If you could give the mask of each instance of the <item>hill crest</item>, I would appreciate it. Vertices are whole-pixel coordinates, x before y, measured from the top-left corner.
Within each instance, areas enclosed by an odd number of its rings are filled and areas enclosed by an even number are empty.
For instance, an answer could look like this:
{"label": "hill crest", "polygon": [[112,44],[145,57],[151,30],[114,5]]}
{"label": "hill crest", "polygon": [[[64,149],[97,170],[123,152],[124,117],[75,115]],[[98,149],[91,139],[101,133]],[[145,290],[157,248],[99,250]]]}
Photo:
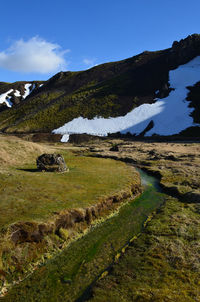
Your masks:
{"label": "hill crest", "polygon": [[[169,80],[169,72],[190,61],[200,55],[200,35],[194,34],[178,42],[174,42],[171,48],[153,52],[146,51],[136,56],[121,61],[102,64],[85,71],[75,72],[60,72],[45,82],[43,86],[39,89],[35,89],[24,101],[17,104],[12,108],[0,113],[0,131],[12,133],[15,132],[19,133],[26,132],[50,132],[79,117],[90,119],[97,117],[101,117],[106,118],[124,116],[141,105],[155,103],[158,99],[167,98],[173,89],[170,85]],[[199,108],[199,102],[195,108],[192,100],[189,104],[194,108],[193,116],[198,116]],[[200,119],[196,118],[195,122],[200,124]],[[193,93],[193,88],[191,88],[190,95]],[[198,85],[198,80],[194,85]],[[196,94],[198,89],[194,89]]]}

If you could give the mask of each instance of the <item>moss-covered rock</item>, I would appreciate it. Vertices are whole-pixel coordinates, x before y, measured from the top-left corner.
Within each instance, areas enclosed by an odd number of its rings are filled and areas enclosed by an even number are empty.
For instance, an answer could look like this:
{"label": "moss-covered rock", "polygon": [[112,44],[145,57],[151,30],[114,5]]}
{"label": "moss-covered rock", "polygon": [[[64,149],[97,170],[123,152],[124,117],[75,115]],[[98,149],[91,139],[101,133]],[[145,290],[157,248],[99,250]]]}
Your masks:
{"label": "moss-covered rock", "polygon": [[39,156],[36,161],[38,170],[42,171],[53,172],[53,171],[60,172],[65,172],[69,171],[69,170],[66,165],[65,161],[62,155],[58,154],[43,154]]}

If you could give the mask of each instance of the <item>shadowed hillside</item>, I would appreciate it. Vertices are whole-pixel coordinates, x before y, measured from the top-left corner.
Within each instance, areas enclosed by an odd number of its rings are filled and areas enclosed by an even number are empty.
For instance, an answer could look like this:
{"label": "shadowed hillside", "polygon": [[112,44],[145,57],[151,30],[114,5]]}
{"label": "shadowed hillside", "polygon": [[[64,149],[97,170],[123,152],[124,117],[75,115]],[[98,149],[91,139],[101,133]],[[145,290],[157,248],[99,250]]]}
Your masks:
{"label": "shadowed hillside", "polygon": [[[109,117],[123,116],[140,105],[146,103],[150,104],[154,102],[156,97],[161,98],[167,97],[171,90],[169,87],[169,71],[176,68],[180,65],[188,62],[200,54],[200,35],[194,34],[179,42],[174,42],[171,48],[162,51],[150,52],[146,51],[138,55],[125,60],[100,65],[85,71],[77,72],[60,72],[45,82],[43,86],[35,90],[27,97],[25,102],[21,102],[10,109],[0,113],[0,130],[4,132],[38,132],[51,131],[80,116],[91,119],[97,116],[108,118]],[[191,106],[195,109],[193,114],[194,120],[198,122],[196,117],[199,105],[195,102],[191,102]]]}

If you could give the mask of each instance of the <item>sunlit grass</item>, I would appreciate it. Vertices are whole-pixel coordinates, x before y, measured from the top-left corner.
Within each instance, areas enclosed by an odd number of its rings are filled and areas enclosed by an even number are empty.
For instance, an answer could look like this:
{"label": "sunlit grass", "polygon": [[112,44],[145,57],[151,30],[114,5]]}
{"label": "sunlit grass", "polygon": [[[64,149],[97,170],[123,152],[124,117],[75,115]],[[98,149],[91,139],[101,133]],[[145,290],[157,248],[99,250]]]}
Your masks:
{"label": "sunlit grass", "polygon": [[9,224],[21,220],[44,220],[51,216],[54,212],[58,212],[63,209],[81,207],[85,207],[96,203],[101,197],[118,192],[129,185],[133,175],[132,170],[122,163],[107,159],[99,159],[76,156],[69,152],[64,151],[62,153],[69,168],[69,173],[44,173],[37,171],[36,165],[34,156],[31,160],[29,164],[18,165],[9,169],[6,174],[0,174],[0,195],[1,193],[0,210],[1,214],[0,221],[0,228],[4,227]]}

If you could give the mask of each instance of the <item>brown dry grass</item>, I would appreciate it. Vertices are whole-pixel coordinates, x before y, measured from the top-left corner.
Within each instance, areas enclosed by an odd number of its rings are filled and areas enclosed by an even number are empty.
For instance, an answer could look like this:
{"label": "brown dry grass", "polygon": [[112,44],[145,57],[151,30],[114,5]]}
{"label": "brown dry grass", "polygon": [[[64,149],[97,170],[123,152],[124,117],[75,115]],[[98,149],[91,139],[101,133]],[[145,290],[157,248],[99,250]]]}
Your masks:
{"label": "brown dry grass", "polygon": [[[98,217],[97,212],[97,208],[100,214],[100,208],[94,206],[102,201],[102,213],[106,216],[111,210],[115,208],[114,204],[127,198],[132,196],[132,189],[136,187],[140,187],[140,179],[137,172],[128,167],[124,164],[108,159],[99,159],[75,155],[60,144],[35,143],[12,136],[4,135],[0,135],[0,193],[1,197],[0,208],[0,292],[1,295],[1,287],[5,283],[1,279],[1,270],[5,274],[8,282],[18,279],[32,269],[32,265],[35,266],[37,261],[43,261],[42,258],[45,253],[53,254],[65,244],[58,235],[59,228],[65,226],[72,228],[74,233],[80,234],[84,229],[88,227],[92,214],[94,219]],[[42,173],[37,170],[36,163],[37,156],[43,153],[51,153],[58,152],[63,155],[69,169],[69,173]],[[65,215],[67,210],[75,208],[85,208],[85,210],[75,210]],[[45,227],[51,225],[52,221],[55,221],[55,229]],[[77,222],[83,222],[83,230],[79,227]],[[45,233],[38,228],[42,224],[45,229]],[[19,234],[19,238],[13,240],[13,237]],[[25,234],[32,234],[28,238]],[[16,226],[17,230],[11,229]],[[85,212],[85,216],[80,213]],[[74,226],[76,220],[77,226]],[[70,237],[69,240],[74,239]]]}
{"label": "brown dry grass", "polygon": [[14,136],[12,136],[0,135],[0,161],[1,169],[3,165],[3,167],[21,164],[21,163],[25,164],[34,158],[42,153],[50,153],[54,151],[54,149],[50,147],[44,145],[31,142],[23,140]]}
{"label": "brown dry grass", "polygon": [[[142,142],[124,141],[119,139],[117,140],[112,140],[102,143],[101,149],[97,145],[92,146],[100,156],[112,157],[114,156],[119,159],[126,160],[130,160],[139,166],[158,176],[160,176],[162,185],[173,193],[189,202],[199,202],[200,198],[200,143],[184,142],[179,143],[169,142],[158,143],[156,142]],[[113,142],[116,142],[119,146],[119,152],[113,152],[109,151],[110,147]]]}

